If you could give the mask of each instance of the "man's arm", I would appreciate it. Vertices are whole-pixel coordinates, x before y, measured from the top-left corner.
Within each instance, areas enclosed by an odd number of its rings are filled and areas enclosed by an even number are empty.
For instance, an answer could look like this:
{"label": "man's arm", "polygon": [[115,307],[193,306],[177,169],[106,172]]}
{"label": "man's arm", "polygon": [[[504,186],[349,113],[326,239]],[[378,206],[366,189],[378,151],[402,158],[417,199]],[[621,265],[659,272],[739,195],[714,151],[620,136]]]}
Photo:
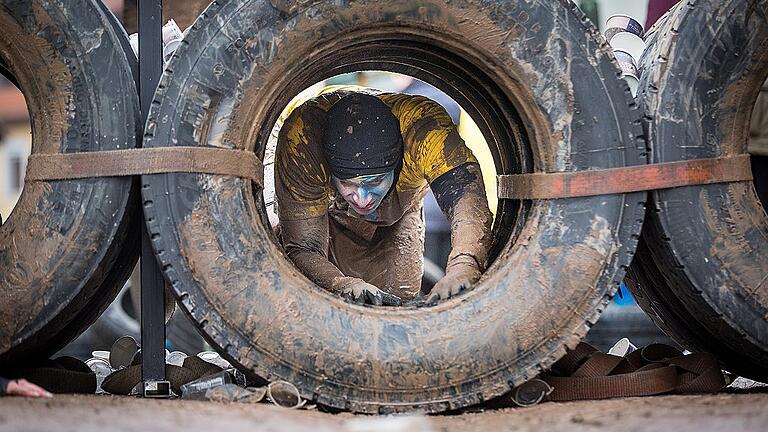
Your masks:
{"label": "man's arm", "polygon": [[329,229],[328,212],[330,179],[324,163],[320,142],[324,113],[318,107],[300,106],[288,117],[279,134],[275,162],[275,186],[282,244],[290,259],[307,277],[323,288],[342,295],[347,299],[361,303],[367,302],[379,305],[383,302],[382,291],[360,279],[346,276],[328,259]]}
{"label": "man's arm", "polygon": [[399,299],[381,291],[376,287],[358,278],[345,276],[328,258],[328,214],[317,218],[298,220],[286,220],[281,223],[281,234],[284,247],[289,257],[300,270],[315,283],[328,290],[341,295],[350,301],[380,305],[384,304],[393,306],[401,304]]}
{"label": "man's arm", "polygon": [[461,291],[471,289],[473,284],[477,282],[487,265],[488,253],[492,239],[491,233],[492,215],[489,209],[479,163],[469,162],[450,170],[432,182],[431,187],[438,204],[450,222],[451,230],[451,249],[446,270],[446,276],[435,285],[427,301],[432,304],[457,294]]}
{"label": "man's arm", "polygon": [[491,231],[492,215],[489,209],[480,167],[476,159],[459,134],[451,118],[439,104],[424,97],[413,97],[396,107],[406,113],[404,117],[414,119],[402,134],[406,140],[414,140],[412,161],[422,169],[421,175],[428,181],[441,209],[450,222],[452,248],[446,270],[446,276],[436,284],[427,300],[428,303],[434,303],[471,287],[480,277],[485,268],[491,241]]}
{"label": "man's arm", "polygon": [[39,386],[30,382],[25,379],[20,379],[10,380],[0,377],[0,396],[5,395],[10,395],[30,397],[52,397],[51,393]]}
{"label": "man's arm", "polygon": [[288,256],[301,271],[314,282],[325,289],[336,291],[335,287],[339,284],[339,279],[346,276],[328,259],[328,238],[329,234],[328,221],[328,214],[319,217],[300,220],[281,220],[281,234],[283,246]]}

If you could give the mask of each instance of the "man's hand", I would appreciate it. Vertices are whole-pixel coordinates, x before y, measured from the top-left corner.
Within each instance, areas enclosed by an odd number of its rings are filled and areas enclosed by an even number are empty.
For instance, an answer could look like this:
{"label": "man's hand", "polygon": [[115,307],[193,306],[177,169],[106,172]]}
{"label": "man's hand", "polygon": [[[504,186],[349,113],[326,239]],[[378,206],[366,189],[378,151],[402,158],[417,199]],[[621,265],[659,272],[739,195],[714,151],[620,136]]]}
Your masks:
{"label": "man's hand", "polygon": [[449,268],[446,275],[436,283],[426,301],[426,305],[431,306],[458,294],[463,291],[468,291],[472,289],[474,284],[480,279],[481,272],[473,259],[471,262],[461,262]]}
{"label": "man's hand", "polygon": [[39,386],[24,379],[18,379],[9,381],[6,388],[6,394],[9,395],[32,397],[44,397],[49,398],[53,396],[52,394]]}
{"label": "man's hand", "polygon": [[389,306],[399,306],[403,303],[400,298],[391,294],[382,291],[375,286],[357,278],[345,278],[342,282],[337,285],[343,298],[348,301],[360,304],[384,305]]}

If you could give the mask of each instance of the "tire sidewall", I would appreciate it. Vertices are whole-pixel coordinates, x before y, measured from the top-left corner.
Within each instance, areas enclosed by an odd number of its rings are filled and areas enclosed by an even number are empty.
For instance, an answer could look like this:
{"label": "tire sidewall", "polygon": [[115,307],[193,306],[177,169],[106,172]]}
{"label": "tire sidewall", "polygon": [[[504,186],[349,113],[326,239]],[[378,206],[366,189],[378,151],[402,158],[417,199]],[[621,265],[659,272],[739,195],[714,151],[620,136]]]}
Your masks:
{"label": "tire sidewall", "polygon": [[[658,42],[669,45],[662,49],[663,62],[651,57],[645,58],[641,82],[644,109],[651,120],[646,124],[651,141],[653,163],[657,163],[742,154],[746,152],[750,116],[758,91],[768,72],[768,29],[764,21],[767,10],[764,2],[731,1],[723,2],[705,1],[683,6],[684,10],[674,16],[674,35],[656,35],[672,39]],[[729,324],[733,337],[717,337],[718,342],[749,358],[756,364],[765,364],[768,342],[768,299],[758,290],[768,272],[768,219],[750,181],[660,190],[653,192],[652,233],[665,241],[650,240],[652,253],[660,257],[656,261],[670,267],[671,278],[680,286],[674,292],[693,316],[721,317]],[[697,349],[721,350],[713,340],[699,337]],[[714,335],[724,331],[715,318],[701,321]],[[697,311],[706,307],[706,314]]]}
{"label": "tire sidewall", "polygon": [[[126,279],[110,276],[111,270],[126,260],[135,260],[135,251],[129,258],[120,253],[130,220],[125,208],[137,195],[130,178],[101,178],[80,180],[27,183],[16,207],[0,229],[0,290],[7,296],[0,309],[4,324],[0,338],[0,363],[21,361],[32,352],[59,346],[74,337],[99,315],[93,312],[88,320],[69,327],[85,305],[91,301],[105,282],[110,289],[102,292],[97,310],[103,310]],[[6,32],[17,32],[6,46],[15,60],[14,68],[32,116],[33,153],[67,153],[135,147],[139,115],[136,89],[117,35],[97,5],[87,0],[75,0],[64,5],[36,0],[3,4],[1,8],[7,23],[15,23]],[[48,340],[54,335],[60,335],[57,340]]]}
{"label": "tire sidewall", "polygon": [[[419,406],[432,412],[467,405],[498,395],[550,365],[579,341],[616,289],[632,256],[643,215],[643,193],[533,203],[518,241],[506,248],[474,291],[433,308],[388,310],[352,306],[311,284],[287,259],[270,235],[259,203],[244,180],[193,174],[144,175],[145,212],[158,259],[185,308],[206,333],[233,360],[267,379],[283,378],[296,383],[304,395],[320,403],[356,411],[403,410]],[[255,149],[253,125],[261,123],[258,101],[269,100],[275,77],[318,44],[359,29],[395,25],[463,43],[465,51],[496,59],[510,85],[532,101],[519,107],[528,124],[537,170],[560,171],[645,164],[638,118],[628,105],[628,87],[622,81],[606,44],[566,2],[500,2],[483,8],[470,4],[455,6],[441,2],[353,2],[341,5],[323,1],[285,18],[268,3],[254,0],[213,4],[196,24],[164,74],[148,122],[145,146],[206,145]],[[216,118],[227,125],[218,135],[200,136]],[[513,75],[527,84],[513,86]],[[604,104],[586,103],[596,97]]]}

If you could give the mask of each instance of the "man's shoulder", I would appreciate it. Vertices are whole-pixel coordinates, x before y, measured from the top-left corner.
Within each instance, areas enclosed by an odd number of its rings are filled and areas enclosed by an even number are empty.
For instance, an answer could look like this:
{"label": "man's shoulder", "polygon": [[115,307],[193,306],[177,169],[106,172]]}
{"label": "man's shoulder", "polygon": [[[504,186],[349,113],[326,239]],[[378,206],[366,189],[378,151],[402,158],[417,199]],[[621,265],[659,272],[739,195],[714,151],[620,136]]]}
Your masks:
{"label": "man's shoulder", "polygon": [[422,122],[427,122],[431,123],[430,119],[433,119],[445,112],[441,105],[437,102],[425,96],[402,93],[384,93],[378,97],[389,106],[393,114],[400,121],[401,129],[404,133],[408,129]]}
{"label": "man's shoulder", "polygon": [[390,107],[396,115],[395,111],[401,112],[407,110],[411,110],[420,108],[424,109],[433,107],[440,104],[424,96],[404,93],[388,92],[383,92],[377,95],[383,102],[390,106]]}

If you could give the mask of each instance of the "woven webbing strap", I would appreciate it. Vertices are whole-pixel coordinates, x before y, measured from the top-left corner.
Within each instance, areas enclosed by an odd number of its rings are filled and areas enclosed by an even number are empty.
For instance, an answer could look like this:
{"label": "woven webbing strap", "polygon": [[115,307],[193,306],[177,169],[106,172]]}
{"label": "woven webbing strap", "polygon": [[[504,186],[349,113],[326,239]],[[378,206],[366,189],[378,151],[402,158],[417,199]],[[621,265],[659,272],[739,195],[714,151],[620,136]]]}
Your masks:
{"label": "woven webbing strap", "polygon": [[643,396],[667,393],[699,393],[716,392],[726,385],[716,357],[708,353],[696,353],[685,355],[674,347],[662,344],[653,344],[622,357],[602,353],[586,343],[580,343],[575,349],[569,352],[553,366],[551,370],[540,377],[554,388],[546,399],[556,401]]}
{"label": "woven webbing strap", "polygon": [[749,154],[706,159],[701,159],[654,164],[617,168],[571,172],[541,173],[506,175],[497,176],[499,198],[523,200],[568,198],[625,193],[697,185],[746,181],[753,181]]}
{"label": "woven webbing strap", "polygon": [[[179,395],[181,394],[180,387],[187,383],[207,375],[222,371],[221,367],[217,366],[195,356],[190,356],[185,358],[181,367],[170,364],[165,364],[165,375],[169,382],[174,392]],[[112,394],[123,395],[128,395],[135,386],[141,382],[142,376],[142,364],[139,362],[128,367],[115,371],[104,379],[101,385],[102,389]]]}
{"label": "woven webbing strap", "polygon": [[95,177],[114,177],[179,172],[213,174],[239,177],[251,180],[259,186],[263,186],[263,166],[261,161],[254,153],[249,151],[207,147],[179,146],[75,153],[53,154],[33,154],[29,157],[25,182],[80,179]]}

